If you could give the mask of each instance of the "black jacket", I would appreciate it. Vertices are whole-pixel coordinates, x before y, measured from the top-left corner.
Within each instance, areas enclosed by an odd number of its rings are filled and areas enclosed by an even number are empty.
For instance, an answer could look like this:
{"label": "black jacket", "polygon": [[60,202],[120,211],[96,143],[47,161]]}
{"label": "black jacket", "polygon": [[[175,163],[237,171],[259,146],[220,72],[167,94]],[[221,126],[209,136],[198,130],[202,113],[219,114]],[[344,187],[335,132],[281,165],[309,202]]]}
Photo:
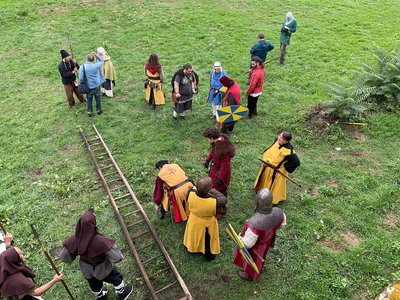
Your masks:
{"label": "black jacket", "polygon": [[[71,59],[68,63],[66,63],[62,60],[59,64],[58,67],[60,74],[62,78],[62,83],[65,84],[69,84],[75,81],[76,80],[76,76],[75,73],[72,72],[74,68],[74,64]],[[79,66],[78,63],[76,63],[76,66],[79,70]]]}

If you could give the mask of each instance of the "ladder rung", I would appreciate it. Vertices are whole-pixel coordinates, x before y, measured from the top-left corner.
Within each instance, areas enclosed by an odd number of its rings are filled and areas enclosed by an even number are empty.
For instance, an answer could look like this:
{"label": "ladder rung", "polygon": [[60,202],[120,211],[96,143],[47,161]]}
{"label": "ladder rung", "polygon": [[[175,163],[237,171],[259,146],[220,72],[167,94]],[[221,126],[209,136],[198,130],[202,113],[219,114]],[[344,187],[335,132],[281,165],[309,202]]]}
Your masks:
{"label": "ladder rung", "polygon": [[168,267],[165,268],[147,277],[150,278],[151,278],[157,275],[166,271],[170,269],[169,265]]}
{"label": "ladder rung", "polygon": [[90,145],[90,142],[97,141],[100,139],[96,138],[95,139],[87,140]]}
{"label": "ladder rung", "polygon": [[118,201],[119,200],[127,197],[131,195],[129,193],[115,198],[114,197],[114,201]]}
{"label": "ladder rung", "polygon": [[95,143],[93,144],[89,145],[92,146],[102,145],[102,143]]}
{"label": "ladder rung", "polygon": [[125,218],[136,213],[140,211],[141,210],[138,210],[131,212],[124,215],[121,217]]}
{"label": "ladder rung", "polygon": [[116,187],[112,189],[111,188],[111,192],[118,190],[125,187],[124,185]]}
{"label": "ladder rung", "polygon": [[[97,157],[101,157],[108,156],[108,153],[107,152],[103,152],[103,153],[96,154]],[[100,149],[98,150],[102,150],[104,149]],[[97,150],[92,150],[95,151]]]}
{"label": "ladder rung", "polygon": [[153,241],[153,242],[146,245],[137,249],[138,252],[146,248],[148,248],[148,247],[153,245],[156,244],[156,241]]}
{"label": "ladder rung", "polygon": [[161,253],[157,255],[153,257],[152,257],[149,259],[148,259],[141,264],[144,265],[164,255]]}
{"label": "ladder rung", "polygon": [[101,168],[104,169],[102,170],[107,169],[114,166],[115,165],[109,165],[108,166]]}
{"label": "ladder rung", "polygon": [[129,203],[119,206],[118,205],[118,209],[126,207],[135,203],[131,202],[129,202]]}
{"label": "ladder rung", "polygon": [[113,173],[103,174],[103,177],[106,177],[112,175],[116,175],[119,173],[115,172],[111,172]]}
{"label": "ladder rung", "polygon": [[107,182],[109,184],[110,184],[114,182],[121,181],[121,178],[117,178],[119,179],[115,179]]}
{"label": "ladder rung", "polygon": [[171,283],[159,290],[155,292],[157,294],[167,289],[177,283],[177,281],[176,281],[172,283]]}
{"label": "ladder rung", "polygon": [[143,220],[140,220],[131,224],[130,224],[125,227],[129,228],[133,226],[137,225],[144,222],[145,220],[146,219],[141,219]]}
{"label": "ladder rung", "polygon": [[146,234],[151,233],[151,231],[149,230],[147,231],[146,231],[131,237],[132,240],[142,236]]}

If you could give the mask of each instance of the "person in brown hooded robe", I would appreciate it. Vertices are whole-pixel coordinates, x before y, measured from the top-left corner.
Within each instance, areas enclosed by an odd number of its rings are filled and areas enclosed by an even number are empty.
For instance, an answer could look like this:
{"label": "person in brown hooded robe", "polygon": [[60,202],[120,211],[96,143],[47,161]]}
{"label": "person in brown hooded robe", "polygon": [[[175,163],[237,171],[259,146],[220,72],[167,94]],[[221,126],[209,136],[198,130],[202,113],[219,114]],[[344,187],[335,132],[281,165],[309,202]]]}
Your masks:
{"label": "person in brown hooded robe", "polygon": [[47,283],[37,288],[33,280],[35,275],[29,267],[24,264],[23,259],[23,253],[21,249],[16,247],[12,247],[5,251],[0,256],[0,296],[9,300],[29,300],[42,299],[40,296],[50,289],[55,283],[63,279],[63,274],[55,275],[54,278]]}
{"label": "person in brown hooded robe", "polygon": [[114,268],[114,264],[120,262],[123,258],[123,254],[116,248],[115,241],[107,238],[100,233],[96,225],[96,218],[93,210],[89,209],[78,221],[75,231],[75,235],[68,238],[63,242],[63,247],[60,253],[60,258],[63,262],[70,263],[79,255],[80,257],[80,268],[83,275],[88,282],[92,292],[98,300],[107,300],[107,292],[103,287],[103,282],[112,283],[119,300],[125,300],[131,295],[133,288],[131,284],[125,285],[121,274]]}
{"label": "person in brown hooded robe", "polygon": [[214,127],[209,127],[204,131],[203,136],[208,140],[211,145],[211,150],[204,164],[205,168],[208,168],[211,162],[211,166],[209,170],[209,176],[212,180],[214,188],[219,191],[227,197],[228,192],[228,188],[230,183],[231,177],[231,160],[235,155],[235,148],[226,135],[220,133],[220,131]]}

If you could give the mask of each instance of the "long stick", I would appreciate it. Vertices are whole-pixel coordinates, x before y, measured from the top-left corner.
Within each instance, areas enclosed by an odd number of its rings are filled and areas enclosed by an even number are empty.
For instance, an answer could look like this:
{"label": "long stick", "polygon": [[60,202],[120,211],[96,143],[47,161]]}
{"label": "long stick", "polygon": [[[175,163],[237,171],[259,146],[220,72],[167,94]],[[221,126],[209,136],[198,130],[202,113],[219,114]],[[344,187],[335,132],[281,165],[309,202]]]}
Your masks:
{"label": "long stick", "polygon": [[261,159],[258,159],[266,165],[271,168],[284,177],[295,184],[299,187],[302,188],[302,186],[297,182],[291,178],[284,174],[277,168],[270,163],[265,161]]}
{"label": "long stick", "polygon": [[[264,65],[271,62],[276,60],[280,58],[278,57],[280,56],[276,57],[263,63]],[[244,71],[243,75],[249,74],[248,73],[252,70],[249,70],[245,72]]]}
{"label": "long stick", "polygon": [[[34,227],[32,223],[30,226],[35,237],[38,242],[41,249],[50,263],[53,269],[56,273],[58,275],[60,275],[60,273],[53,260],[49,254],[46,250],[42,242],[41,242],[39,234]],[[72,294],[65,281],[63,280],[61,280],[62,283],[68,294],[72,300],[75,300]]]}
{"label": "long stick", "polygon": [[7,234],[7,232],[3,224],[0,222],[0,227],[1,229],[4,233],[5,236]]}

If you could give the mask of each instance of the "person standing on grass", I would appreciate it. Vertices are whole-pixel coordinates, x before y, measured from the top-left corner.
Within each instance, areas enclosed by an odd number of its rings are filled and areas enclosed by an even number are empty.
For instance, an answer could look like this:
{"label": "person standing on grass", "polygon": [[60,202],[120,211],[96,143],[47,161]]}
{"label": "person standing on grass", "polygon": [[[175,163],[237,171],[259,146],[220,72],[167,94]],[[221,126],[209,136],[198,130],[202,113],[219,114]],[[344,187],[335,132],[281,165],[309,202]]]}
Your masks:
{"label": "person standing on grass", "polygon": [[[102,113],[101,98],[101,93],[100,89],[101,85],[105,82],[105,80],[101,72],[101,69],[104,64],[104,61],[102,57],[94,52],[87,56],[87,62],[80,69],[79,77],[81,81],[86,76],[87,83],[89,88],[89,92],[87,95],[87,113],[89,117],[93,117],[93,109],[92,105],[93,97],[95,97],[97,114],[99,115]],[[94,62],[97,57],[98,62]]]}
{"label": "person standing on grass", "polygon": [[281,31],[280,36],[280,66],[284,66],[286,51],[287,44],[288,45],[289,45],[292,33],[296,32],[297,26],[297,22],[292,13],[293,12],[288,12],[286,15],[286,19],[284,23],[282,23]]}
{"label": "person standing on grass", "polygon": [[210,177],[202,177],[196,183],[196,187],[189,191],[187,203],[190,213],[185,230],[183,243],[189,252],[194,253],[203,253],[208,261],[212,260],[220,253],[219,232],[217,217],[218,209],[226,206],[227,198],[222,194],[213,188],[213,185]]}
{"label": "person standing on grass", "polygon": [[[292,138],[292,134],[286,131],[282,131],[272,145],[264,151],[262,160],[269,163],[277,168],[283,174],[287,175],[290,173],[294,172],[297,167],[300,166],[300,161],[293,148],[290,142]],[[286,201],[286,178],[267,165],[263,164],[257,176],[254,186],[255,191],[257,192],[263,188],[267,188],[270,189],[273,195],[273,203],[277,204],[281,201]]]}
{"label": "person standing on grass", "polygon": [[192,99],[194,94],[197,94],[198,83],[198,79],[194,72],[191,64],[185,64],[183,68],[177,71],[174,75],[172,82],[173,87],[172,96],[172,100],[174,104],[173,120],[177,120],[178,114],[181,119],[185,119],[185,112],[192,108]]}
{"label": "person standing on grass", "polygon": [[256,56],[254,56],[251,61],[252,68],[250,72],[250,81],[248,89],[246,93],[246,97],[248,98],[248,107],[249,111],[248,114],[248,118],[252,118],[252,117],[257,115],[257,104],[259,96],[262,94],[263,88],[265,71],[262,59]]}
{"label": "person standing on grass", "polygon": [[238,273],[239,277],[245,280],[255,281],[259,280],[263,270],[265,259],[270,247],[273,247],[275,241],[276,233],[282,226],[286,225],[286,217],[282,210],[277,207],[273,207],[272,201],[273,197],[271,192],[267,188],[263,188],[256,194],[257,205],[254,214],[245,222],[243,230],[238,236],[248,250],[256,265],[261,274],[257,274],[247,261],[243,257],[237,249],[235,249],[234,256],[234,264],[238,266],[243,270]]}
{"label": "person standing on grass", "polygon": [[257,37],[258,42],[250,49],[251,58],[252,60],[254,56],[259,57],[262,61],[264,63],[266,59],[267,55],[267,53],[273,50],[274,49],[274,45],[268,41],[265,40],[265,36],[264,33],[259,33]]}
{"label": "person standing on grass", "polygon": [[212,108],[212,115],[209,119],[216,119],[217,123],[217,126],[221,126],[221,123],[219,121],[219,117],[216,110],[222,106],[222,98],[224,97],[225,93],[221,92],[220,90],[222,86],[220,80],[223,76],[227,76],[227,72],[223,70],[220,62],[215,62],[214,67],[210,74],[210,90],[208,96],[208,103],[211,104]]}
{"label": "person standing on grass", "polygon": [[108,299],[107,292],[103,287],[103,282],[111,283],[119,300],[123,300],[128,299],[134,289],[131,284],[125,285],[121,274],[114,268],[114,264],[120,262],[123,258],[122,254],[115,245],[115,241],[107,238],[100,233],[96,224],[96,217],[93,210],[89,209],[78,221],[75,230],[75,234],[64,241],[59,256],[62,262],[71,263],[78,256],[80,256],[80,270],[87,281],[93,294],[97,300],[104,300]]}
{"label": "person standing on grass", "polygon": [[40,300],[42,295],[50,289],[55,284],[63,279],[63,274],[57,275],[51,280],[38,288],[33,280],[36,276],[29,267],[24,264],[23,259],[23,251],[17,247],[12,247],[0,254],[0,297],[12,300],[16,299],[27,300]]}
{"label": "person standing on grass", "polygon": [[[234,105],[240,105],[240,88],[238,84],[227,76],[224,76],[220,78],[220,82],[223,86],[227,88],[227,91],[225,92],[225,96],[223,100],[223,105],[224,107]],[[236,121],[231,121],[233,122],[228,122],[223,124],[223,128],[221,129],[221,133],[225,133],[229,134],[233,131]]]}
{"label": "person standing on grass", "polygon": [[68,103],[70,108],[73,108],[75,105],[75,101],[73,96],[74,92],[80,102],[84,103],[85,99],[83,95],[78,88],[76,74],[79,69],[79,65],[75,59],[71,59],[67,51],[61,49],[60,52],[62,59],[58,66],[58,70],[59,70],[64,87],[67,98]]}
{"label": "person standing on grass", "polygon": [[186,202],[188,191],[194,186],[179,165],[171,163],[167,160],[161,160],[156,163],[156,169],[159,169],[158,175],[155,181],[155,185],[153,195],[153,199],[160,219],[164,218],[165,213],[169,208],[169,203],[171,203],[175,222],[187,221],[188,209]]}
{"label": "person standing on grass", "polygon": [[204,132],[202,136],[208,140],[211,146],[211,150],[204,164],[204,168],[209,168],[210,164],[209,175],[212,179],[213,187],[227,197],[228,193],[228,190],[231,178],[231,160],[235,155],[235,148],[226,135],[220,133],[220,131],[214,127],[208,127]]}
{"label": "person standing on grass", "polygon": [[164,93],[162,88],[162,84],[164,80],[164,75],[163,68],[159,61],[158,55],[156,53],[152,53],[144,67],[144,72],[147,77],[146,84],[146,101],[148,104],[153,106],[153,109],[160,105],[164,105],[165,103]]}
{"label": "person standing on grass", "polygon": [[103,61],[104,59],[104,64],[101,69],[104,79],[105,77],[105,82],[102,84],[101,89],[102,94],[104,95],[104,94],[108,97],[112,98],[113,96],[113,87],[115,86],[116,74],[115,69],[112,62],[110,57],[107,53],[103,47],[98,47],[95,53],[102,57]]}

